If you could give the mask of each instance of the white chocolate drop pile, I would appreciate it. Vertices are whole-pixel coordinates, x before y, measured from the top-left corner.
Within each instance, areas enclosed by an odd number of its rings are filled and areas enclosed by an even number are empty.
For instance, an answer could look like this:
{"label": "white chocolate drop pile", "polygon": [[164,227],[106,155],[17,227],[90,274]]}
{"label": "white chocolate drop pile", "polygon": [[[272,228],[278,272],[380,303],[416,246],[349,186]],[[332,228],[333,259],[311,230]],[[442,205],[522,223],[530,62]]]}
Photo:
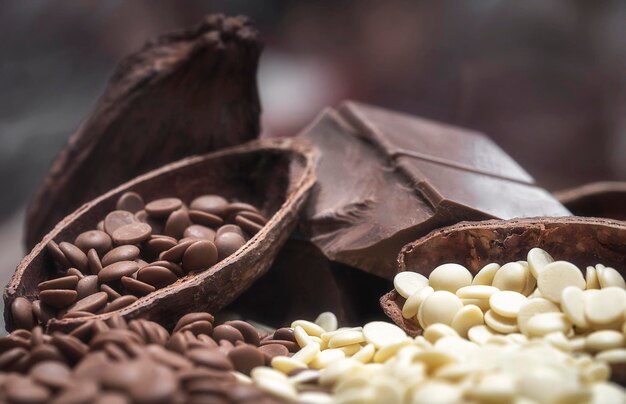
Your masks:
{"label": "white chocolate drop pile", "polygon": [[399,273],[394,282],[395,290],[407,300],[402,310],[403,316],[422,326],[424,334],[413,339],[394,324],[377,321],[358,327],[337,327],[337,319],[330,313],[324,313],[314,322],[299,320],[291,323],[301,350],[289,357],[275,357],[271,367],[254,368],[250,378],[262,389],[285,401],[312,403],[520,403],[626,403],[626,390],[610,381],[611,364],[626,363],[626,284],[617,270],[600,265],[589,267],[584,275],[574,264],[555,260],[546,252],[537,248],[529,251],[528,260],[501,265],[488,263],[473,279],[468,270],[457,264],[446,264],[438,267],[428,279],[419,274]]}

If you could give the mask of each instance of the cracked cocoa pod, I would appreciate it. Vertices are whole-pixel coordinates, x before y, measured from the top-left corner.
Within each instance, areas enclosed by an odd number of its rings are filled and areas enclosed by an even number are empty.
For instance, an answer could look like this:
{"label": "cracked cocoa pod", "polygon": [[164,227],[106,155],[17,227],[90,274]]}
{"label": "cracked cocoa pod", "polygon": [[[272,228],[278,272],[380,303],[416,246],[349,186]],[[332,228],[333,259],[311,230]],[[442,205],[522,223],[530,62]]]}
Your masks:
{"label": "cracked cocoa pod", "polygon": [[560,191],[554,193],[555,197],[569,209],[574,214],[580,216],[603,217],[622,220],[626,220],[626,182],[617,182],[598,182],[586,184],[578,187]]}
{"label": "cracked cocoa pod", "polygon": [[59,273],[63,268],[55,269],[53,253],[45,246],[52,240],[58,243],[74,239],[87,229],[94,228],[104,215],[114,209],[120,195],[132,190],[150,200],[176,195],[189,200],[206,193],[218,193],[232,200],[244,201],[253,204],[269,219],[266,225],[237,251],[208,270],[186,276],[172,284],[140,298],[126,306],[109,312],[63,319],[52,319],[48,324],[49,331],[70,331],[89,319],[106,319],[120,313],[125,319],[142,318],[156,320],[166,326],[173,325],[184,313],[201,310],[215,312],[230,303],[268,269],[280,248],[296,225],[298,213],[315,181],[314,167],[318,156],[305,141],[295,139],[258,141],[206,155],[187,158],[142,175],[89,202],[61,221],[22,261],[16,270],[4,293],[6,325],[9,331],[17,326],[11,310],[13,301],[20,296],[34,301],[38,293],[37,285]]}
{"label": "cracked cocoa pod", "polygon": [[[413,271],[428,276],[433,269],[444,263],[455,263],[463,265],[475,274],[486,264],[492,262],[502,264],[513,261],[525,260],[529,250],[535,247],[542,248],[557,259],[569,261],[581,268],[599,263],[613,267],[620,271],[624,271],[624,258],[626,254],[626,223],[609,219],[572,217],[560,218],[533,218],[502,221],[465,222],[438,230],[405,246],[398,257],[398,271]],[[401,310],[405,300],[395,290],[383,295],[380,301],[382,309],[393,321],[412,335],[418,335],[421,331],[417,324],[402,317]]]}
{"label": "cracked cocoa pod", "polygon": [[129,56],[121,62],[92,113],[70,138],[53,163],[49,172],[28,207],[25,230],[25,242],[29,250],[63,217],[93,198],[134,177],[155,168],[190,155],[196,155],[243,143],[258,136],[260,107],[256,81],[257,66],[262,47],[256,30],[245,17],[224,17],[220,15],[213,15],[205,18],[200,24],[182,31],[166,34],[146,44],[143,49]]}

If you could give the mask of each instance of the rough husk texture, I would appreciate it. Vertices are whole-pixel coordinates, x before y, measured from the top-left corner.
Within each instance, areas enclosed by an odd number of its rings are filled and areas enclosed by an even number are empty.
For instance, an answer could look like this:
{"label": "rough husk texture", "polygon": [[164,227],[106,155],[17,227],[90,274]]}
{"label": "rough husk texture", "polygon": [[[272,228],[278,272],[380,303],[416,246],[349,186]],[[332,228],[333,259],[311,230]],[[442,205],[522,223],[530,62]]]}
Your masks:
{"label": "rough husk texture", "polygon": [[[464,265],[475,275],[486,263],[494,262],[502,264],[510,261],[525,260],[528,250],[534,247],[541,247],[556,258],[572,262],[580,268],[599,263],[614,267],[623,273],[626,254],[626,223],[621,221],[597,218],[571,217],[561,218],[533,218],[502,221],[493,220],[474,223],[465,222],[438,230],[404,247],[398,257],[398,272],[408,270],[418,272],[426,276],[436,267],[444,263],[456,263]],[[379,300],[385,314],[412,336],[420,334],[423,330],[414,322],[402,318],[401,310],[405,300],[394,291],[390,291]],[[626,371],[623,364],[612,368],[612,380],[624,385],[626,381]]]}
{"label": "rough husk texture", "polygon": [[[297,222],[298,213],[315,181],[314,171],[317,155],[306,142],[299,140],[262,140],[202,156],[187,158],[150,172],[128,182],[86,204],[60,222],[20,263],[4,293],[6,325],[9,330],[14,329],[10,311],[12,301],[20,295],[34,300],[37,295],[37,284],[53,275],[54,264],[45,246],[50,241],[72,241],[81,232],[95,227],[108,211],[113,210],[118,196],[127,191],[139,192],[147,200],[176,195],[188,201],[196,196],[208,193],[217,193],[231,199],[241,200],[258,206],[266,216],[271,217],[267,224],[237,252],[207,270],[195,275],[190,275],[165,288],[159,290],[120,310],[94,317],[105,319],[117,312],[127,319],[144,318],[157,321],[166,326],[171,326],[184,314],[191,311],[215,312],[230,303],[266,271]],[[69,331],[91,317],[71,319],[54,320],[49,323],[49,331]]]}
{"label": "rough husk texture", "polygon": [[92,113],[70,138],[53,163],[49,172],[31,202],[27,212],[25,231],[26,246],[30,249],[62,218],[86,202],[122,183],[150,170],[191,155],[201,154],[243,143],[258,137],[260,108],[256,82],[257,66],[262,47],[257,32],[245,17],[226,18],[218,14],[205,18],[201,23],[184,31],[167,34],[147,43],[144,48],[121,62]]}

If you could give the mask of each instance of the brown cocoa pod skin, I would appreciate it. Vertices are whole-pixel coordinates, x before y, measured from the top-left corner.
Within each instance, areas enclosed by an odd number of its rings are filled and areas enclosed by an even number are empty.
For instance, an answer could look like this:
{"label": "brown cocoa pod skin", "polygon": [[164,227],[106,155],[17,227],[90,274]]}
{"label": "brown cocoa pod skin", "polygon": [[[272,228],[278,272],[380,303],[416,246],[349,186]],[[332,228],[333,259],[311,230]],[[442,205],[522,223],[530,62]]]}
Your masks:
{"label": "brown cocoa pod skin", "polygon": [[[93,200],[65,218],[22,260],[4,292],[5,308],[10,308],[14,299],[20,296],[37,296],[39,283],[50,278],[50,269],[54,268],[53,257],[46,245],[51,241],[73,240],[87,228],[93,228],[114,208],[119,197],[126,192],[138,192],[148,202],[170,194],[188,201],[202,193],[222,193],[231,199],[251,203],[263,209],[263,214],[271,218],[259,233],[231,255],[212,266],[210,271],[195,271],[174,283],[164,282],[158,292],[143,296],[131,305],[119,308],[114,304],[111,311],[99,306],[92,310],[93,315],[70,315],[63,318],[50,320],[48,326],[49,332],[60,331],[69,332],[94,317],[103,320],[120,313],[128,320],[134,318],[156,319],[169,328],[183,315],[191,311],[203,311],[216,312],[229,304],[266,272],[299,219],[297,213],[303,205],[315,181],[314,169],[318,154],[303,139],[266,139],[198,157],[192,157],[167,165],[138,177]],[[142,263],[128,260],[129,270],[109,275],[111,266],[105,266],[97,275],[101,282],[110,282],[113,289],[123,289],[120,278],[133,275]],[[6,325],[10,331],[15,327],[10,310],[5,310]],[[127,263],[118,260],[113,266]],[[242,176],[242,172],[250,173],[250,177]]]}
{"label": "brown cocoa pod skin", "polygon": [[[94,109],[77,131],[70,138],[52,164],[50,172],[37,191],[28,208],[26,223],[25,243],[29,250],[65,216],[93,198],[134,177],[155,168],[191,155],[198,155],[244,143],[257,138],[260,131],[260,106],[256,78],[258,63],[262,47],[258,32],[246,17],[225,17],[221,15],[206,16],[199,24],[181,31],[164,34],[147,42],[143,48],[121,61]],[[122,163],[109,165],[105,171],[102,166],[109,163],[112,156]],[[185,84],[191,82],[198,84],[193,86]],[[136,163],[125,164],[128,160]]]}

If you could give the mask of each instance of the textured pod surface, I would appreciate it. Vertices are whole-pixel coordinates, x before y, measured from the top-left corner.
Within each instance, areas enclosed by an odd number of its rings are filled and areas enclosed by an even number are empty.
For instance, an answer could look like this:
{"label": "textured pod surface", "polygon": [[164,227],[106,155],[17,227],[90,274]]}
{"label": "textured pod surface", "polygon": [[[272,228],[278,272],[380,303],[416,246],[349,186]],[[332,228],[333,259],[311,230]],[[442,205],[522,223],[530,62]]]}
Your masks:
{"label": "textured pod surface", "polygon": [[[45,268],[53,268],[51,254],[45,246],[50,241],[73,240],[77,235],[94,226],[104,214],[114,208],[117,200],[125,192],[134,191],[153,199],[175,194],[190,198],[207,193],[217,192],[230,198],[254,203],[269,219],[267,225],[253,237],[238,251],[206,271],[180,279],[175,283],[157,291],[118,311],[84,318],[54,320],[49,323],[50,330],[71,330],[89,318],[107,318],[117,312],[127,319],[138,318],[155,319],[166,325],[173,325],[182,314],[195,310],[217,311],[232,301],[266,271],[296,223],[297,213],[304,202],[315,180],[314,170],[316,155],[305,142],[298,140],[264,140],[202,156],[187,158],[142,175],[91,201],[64,219],[22,260],[4,293],[5,307],[10,308],[15,297],[22,296],[33,300],[37,294],[37,284],[51,276]],[[5,320],[9,330],[16,326],[9,310],[5,310]]]}
{"label": "textured pod surface", "polygon": [[86,202],[136,176],[163,165],[191,155],[197,155],[243,143],[258,137],[260,108],[256,82],[257,66],[262,47],[256,30],[245,17],[227,18],[220,15],[207,16],[200,24],[183,31],[166,34],[149,42],[138,52],[129,56],[121,62],[92,113],[70,138],[53,163],[49,172],[29,205],[26,220],[26,245],[30,249],[62,218]]}
{"label": "textured pod surface", "polygon": [[[433,269],[444,263],[455,263],[463,265],[474,274],[484,265],[491,262],[502,264],[519,260],[525,260],[529,250],[535,247],[542,248],[553,256],[572,262],[581,268],[601,262],[622,271],[626,262],[626,223],[610,219],[571,217],[561,218],[535,218],[500,221],[495,220],[472,223],[466,222],[438,230],[405,246],[398,257],[398,271],[413,271],[428,276]],[[421,329],[413,322],[403,318],[401,312],[405,299],[394,290],[381,297],[381,305],[384,311],[393,321],[412,335],[421,334]]]}

